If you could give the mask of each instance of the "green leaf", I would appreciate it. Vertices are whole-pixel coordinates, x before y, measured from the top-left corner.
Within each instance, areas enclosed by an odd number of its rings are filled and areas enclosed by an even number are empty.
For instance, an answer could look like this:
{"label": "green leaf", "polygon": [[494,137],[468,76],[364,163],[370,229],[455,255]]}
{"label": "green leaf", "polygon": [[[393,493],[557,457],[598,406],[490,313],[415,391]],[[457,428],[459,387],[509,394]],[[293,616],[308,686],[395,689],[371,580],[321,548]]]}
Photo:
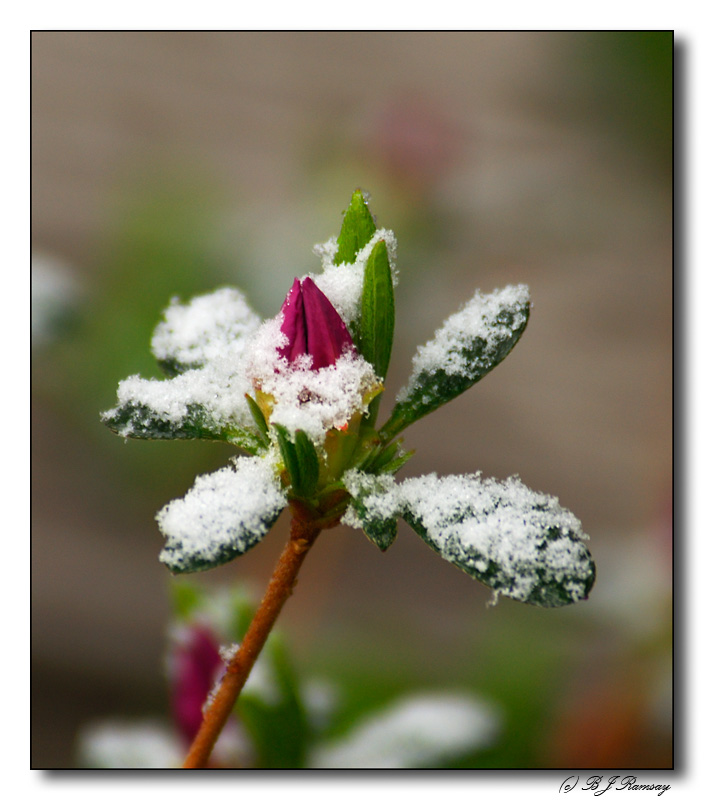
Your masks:
{"label": "green leaf", "polygon": [[394,331],[394,294],[392,276],[386,243],[381,239],[373,248],[365,267],[361,306],[361,316],[359,341],[361,355],[374,366],[375,372],[382,380],[386,377],[392,348]]}
{"label": "green leaf", "polygon": [[453,399],[480,380],[508,355],[520,338],[528,323],[530,304],[527,288],[510,286],[489,295],[477,294],[462,310],[448,319],[432,340],[419,349],[414,361],[414,370],[408,385],[400,394],[398,401],[380,432],[384,440],[388,441],[412,423]]}
{"label": "green leaf", "polygon": [[515,476],[502,483],[474,475],[449,476],[444,478],[429,475],[419,478],[410,478],[399,485],[401,515],[433,550],[465,572],[500,594],[522,602],[545,607],[559,607],[587,598],[595,579],[595,565],[585,544],[580,522],[573,514],[560,506],[555,498],[529,490]]}
{"label": "green leaf", "polygon": [[181,621],[188,621],[203,602],[203,589],[194,583],[181,580],[172,582],[170,586],[171,590],[172,606],[175,617]]}
{"label": "green leaf", "polygon": [[269,639],[265,648],[262,673],[265,678],[252,685],[245,685],[237,704],[237,717],[244,724],[258,754],[257,767],[261,769],[291,769],[304,767],[310,736],[310,729],[301,697],[298,677],[294,669],[289,655],[280,638],[274,634]]}
{"label": "green leaf", "polygon": [[224,441],[235,445],[250,454],[258,454],[267,446],[254,432],[232,425],[225,427],[216,424],[203,406],[199,404],[189,404],[184,415],[175,421],[157,412],[146,404],[129,401],[102,414],[102,420],[110,430],[121,436],[128,438],[162,440],[187,439],[200,439]]}
{"label": "green leaf", "polygon": [[295,434],[295,446],[299,469],[300,490],[299,494],[303,497],[308,497],[314,493],[319,479],[319,462],[318,455],[313,444],[303,430],[297,430]]}
{"label": "green leaf", "polygon": [[344,216],[340,234],[337,241],[338,247],[334,260],[335,264],[354,262],[359,251],[365,247],[376,231],[376,225],[367,205],[361,190],[356,190],[353,194],[350,204]]}
{"label": "green leaf", "polygon": [[224,564],[248,551],[260,541],[271,528],[287,502],[276,476],[267,462],[260,458],[242,457],[236,460],[237,470],[228,467],[197,478],[191,490],[182,498],[172,501],[157,514],[157,522],[167,541],[159,559],[175,574],[200,571]]}
{"label": "green leaf", "polygon": [[378,519],[374,518],[364,519],[364,515],[365,509],[362,503],[351,501],[354,507],[363,522],[363,531],[369,540],[373,543],[383,552],[387,550],[395,540],[397,535],[397,523],[396,519]]}

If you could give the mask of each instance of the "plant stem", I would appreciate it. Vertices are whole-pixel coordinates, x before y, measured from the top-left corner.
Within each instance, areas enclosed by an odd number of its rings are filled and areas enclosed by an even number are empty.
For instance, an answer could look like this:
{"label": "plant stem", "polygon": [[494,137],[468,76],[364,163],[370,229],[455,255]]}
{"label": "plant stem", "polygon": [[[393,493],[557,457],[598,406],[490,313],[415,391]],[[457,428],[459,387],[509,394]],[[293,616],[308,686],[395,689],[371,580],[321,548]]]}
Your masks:
{"label": "plant stem", "polygon": [[261,603],[239,647],[227,666],[226,672],[213,698],[204,712],[203,720],[182,767],[196,769],[206,768],[213,748],[284,604],[293,591],[298,573],[307,553],[323,526],[306,516],[294,513],[291,524],[291,533],[287,544],[279,559]]}

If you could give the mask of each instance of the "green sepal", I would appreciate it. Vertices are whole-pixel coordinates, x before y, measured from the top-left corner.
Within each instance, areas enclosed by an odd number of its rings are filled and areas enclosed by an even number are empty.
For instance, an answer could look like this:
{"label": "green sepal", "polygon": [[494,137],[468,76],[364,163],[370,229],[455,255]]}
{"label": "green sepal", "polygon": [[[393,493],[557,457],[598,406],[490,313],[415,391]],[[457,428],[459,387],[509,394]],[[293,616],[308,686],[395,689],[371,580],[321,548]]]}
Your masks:
{"label": "green sepal", "polygon": [[404,452],[400,450],[401,439],[386,445],[377,444],[375,448],[353,466],[358,470],[367,472],[371,474],[381,474],[385,473],[394,474],[415,454],[414,450]]}
{"label": "green sepal", "polygon": [[318,483],[319,475],[319,462],[318,455],[312,442],[303,430],[297,430],[295,433],[295,446],[299,469],[300,491],[297,493],[302,497],[308,497],[314,493]]}
{"label": "green sepal", "polygon": [[306,498],[314,494],[319,480],[319,460],[314,445],[304,431],[296,430],[293,441],[285,427],[279,424],[274,424],[280,449],[289,478],[292,491],[295,496]]}
{"label": "green sepal", "polygon": [[358,252],[366,246],[376,231],[376,225],[361,190],[356,190],[353,194],[350,204],[344,216],[340,234],[337,241],[338,247],[334,260],[334,264],[349,263],[354,263]]}
{"label": "green sepal", "polygon": [[359,336],[360,354],[374,367],[376,375],[383,380],[386,376],[389,364],[393,341],[395,308],[392,276],[386,243],[382,240],[375,244],[365,266],[363,288],[361,302],[361,316]]}
{"label": "green sepal", "polygon": [[285,468],[288,474],[290,485],[295,495],[300,494],[301,482],[301,478],[297,454],[295,445],[291,440],[288,432],[284,426],[275,423],[273,426],[276,432],[278,442]]}
{"label": "green sepal", "polygon": [[392,475],[399,471],[411,457],[415,454],[415,450],[405,451],[401,453],[396,457],[377,467],[377,472],[381,474],[387,473]]}
{"label": "green sepal", "polygon": [[432,371],[423,371],[414,379],[404,398],[395,405],[388,420],[380,430],[381,437],[387,442],[409,425],[458,396],[476,383],[506,358],[521,337],[528,323],[530,305],[527,301],[516,307],[504,307],[492,322],[497,334],[489,341],[482,337],[473,337],[468,346],[456,350],[466,368],[461,372],[448,373],[442,367]]}
{"label": "green sepal", "polygon": [[254,399],[249,394],[245,394],[245,398],[252,417],[258,429],[261,433],[265,444],[268,440],[269,436],[269,427],[265,417],[261,409]]}
{"label": "green sepal", "polygon": [[234,426],[222,427],[213,423],[206,410],[200,404],[189,404],[183,418],[177,422],[163,418],[146,405],[130,401],[102,414],[102,420],[110,430],[121,436],[128,438],[160,440],[189,439],[199,439],[223,441],[233,444],[251,455],[260,453],[267,445],[254,432]]}

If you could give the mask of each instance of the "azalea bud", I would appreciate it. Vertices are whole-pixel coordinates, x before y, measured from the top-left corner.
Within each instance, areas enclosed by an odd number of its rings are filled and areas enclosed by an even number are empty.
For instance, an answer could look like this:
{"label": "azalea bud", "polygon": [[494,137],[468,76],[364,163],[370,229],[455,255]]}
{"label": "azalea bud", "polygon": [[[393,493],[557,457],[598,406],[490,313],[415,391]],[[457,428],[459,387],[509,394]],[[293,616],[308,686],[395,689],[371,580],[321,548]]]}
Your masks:
{"label": "azalea bud", "polygon": [[205,628],[192,626],[179,631],[171,657],[170,668],[172,710],[178,730],[186,742],[191,742],[198,731],[202,720],[202,709],[213,686],[223,667],[218,645],[210,631]]}
{"label": "azalea bud", "polygon": [[332,304],[311,278],[307,277],[302,282],[296,279],[282,307],[283,319],[281,330],[289,340],[286,345],[277,349],[278,354],[292,363],[301,355],[312,355],[312,370],[318,370],[335,364],[344,351],[348,349],[355,350],[350,334],[340,316]]}

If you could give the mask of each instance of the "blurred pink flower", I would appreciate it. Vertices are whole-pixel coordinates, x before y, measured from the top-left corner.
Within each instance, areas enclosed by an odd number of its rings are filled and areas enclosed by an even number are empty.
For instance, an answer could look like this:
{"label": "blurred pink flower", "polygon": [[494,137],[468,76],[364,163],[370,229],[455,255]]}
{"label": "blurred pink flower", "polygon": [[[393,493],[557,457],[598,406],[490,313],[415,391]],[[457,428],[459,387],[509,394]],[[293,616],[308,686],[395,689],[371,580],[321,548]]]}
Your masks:
{"label": "blurred pink flower", "polygon": [[224,667],[219,651],[218,645],[211,632],[203,627],[192,626],[181,630],[172,653],[170,666],[172,710],[178,731],[185,741],[190,744],[199,729],[202,718],[202,710],[209,693]]}

